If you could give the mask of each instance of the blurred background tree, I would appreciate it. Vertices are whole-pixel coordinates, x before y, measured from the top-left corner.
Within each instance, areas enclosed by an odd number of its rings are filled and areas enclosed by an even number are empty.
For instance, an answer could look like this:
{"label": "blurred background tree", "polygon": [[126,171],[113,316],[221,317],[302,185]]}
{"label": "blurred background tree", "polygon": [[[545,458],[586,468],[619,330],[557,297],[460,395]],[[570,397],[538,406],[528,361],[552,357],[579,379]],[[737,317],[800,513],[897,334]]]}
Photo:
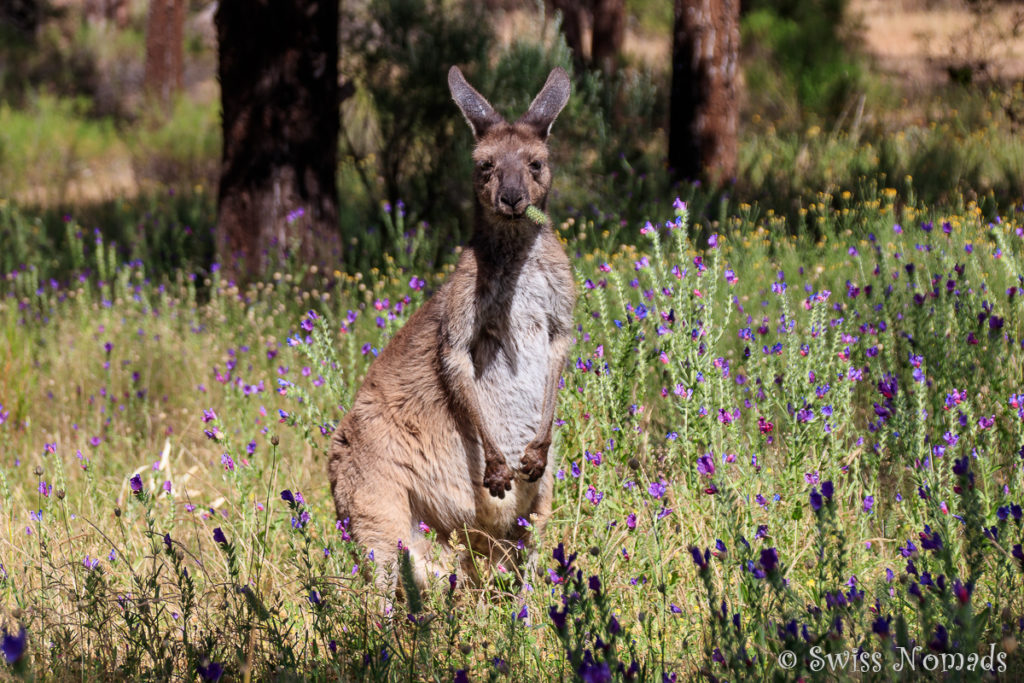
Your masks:
{"label": "blurred background tree", "polygon": [[551,0],[551,7],[561,13],[563,33],[567,44],[572,53],[575,67],[580,71],[592,68],[599,68],[606,74],[612,74],[617,67],[625,36],[626,22],[625,0]]}
{"label": "blurred background tree", "polygon": [[170,109],[174,96],[183,88],[184,74],[184,25],[186,5],[185,0],[151,0],[147,24],[145,71],[144,82],[147,92],[161,102],[166,109]]}
{"label": "blurred background tree", "polygon": [[218,194],[218,236],[222,259],[230,274],[245,279],[258,277],[269,265],[293,256],[306,264],[326,264],[338,258],[338,202],[336,182],[339,90],[338,73],[338,3],[315,0],[252,2],[248,0],[220,0],[215,18],[219,50],[218,73],[221,90],[223,149]]}
{"label": "blurred background tree", "polygon": [[673,30],[672,59],[671,116],[669,127],[668,154],[669,167],[678,178],[690,180],[705,178],[716,186],[736,179],[739,109],[739,19],[740,11],[739,0],[676,0]]}

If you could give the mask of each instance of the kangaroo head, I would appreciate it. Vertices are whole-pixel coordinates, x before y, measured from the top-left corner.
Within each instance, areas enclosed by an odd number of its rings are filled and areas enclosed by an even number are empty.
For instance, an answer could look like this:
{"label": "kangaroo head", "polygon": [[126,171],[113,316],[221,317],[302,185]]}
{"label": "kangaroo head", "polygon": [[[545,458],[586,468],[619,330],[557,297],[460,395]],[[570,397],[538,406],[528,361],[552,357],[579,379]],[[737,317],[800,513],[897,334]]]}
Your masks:
{"label": "kangaroo head", "polygon": [[487,219],[520,219],[531,204],[544,209],[551,182],[546,141],[553,122],[568,101],[571,87],[568,75],[560,66],[552,70],[544,86],[532,102],[527,112],[511,125],[503,119],[483,96],[470,86],[459,69],[454,66],[449,70],[448,81],[452,96],[470,125],[477,143],[473,156],[475,162],[474,183],[477,203]]}

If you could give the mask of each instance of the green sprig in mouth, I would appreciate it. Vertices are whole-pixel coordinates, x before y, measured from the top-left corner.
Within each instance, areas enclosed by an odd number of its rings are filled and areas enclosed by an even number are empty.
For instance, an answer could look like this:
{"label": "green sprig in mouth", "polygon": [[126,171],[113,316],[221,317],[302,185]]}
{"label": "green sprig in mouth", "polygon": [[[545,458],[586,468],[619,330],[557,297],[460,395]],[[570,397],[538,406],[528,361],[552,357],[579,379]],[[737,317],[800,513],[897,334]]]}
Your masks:
{"label": "green sprig in mouth", "polygon": [[534,205],[529,205],[525,211],[525,216],[530,220],[540,226],[546,225],[550,223],[550,220],[546,213]]}

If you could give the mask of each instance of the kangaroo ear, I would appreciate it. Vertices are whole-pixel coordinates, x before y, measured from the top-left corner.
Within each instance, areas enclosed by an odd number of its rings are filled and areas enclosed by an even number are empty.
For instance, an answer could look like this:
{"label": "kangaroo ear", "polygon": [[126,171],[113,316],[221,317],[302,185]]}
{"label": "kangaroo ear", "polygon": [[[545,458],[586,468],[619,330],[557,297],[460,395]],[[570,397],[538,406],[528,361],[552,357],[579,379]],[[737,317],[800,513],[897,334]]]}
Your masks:
{"label": "kangaroo ear", "polygon": [[470,126],[476,139],[480,139],[491,127],[503,121],[502,117],[498,114],[484,97],[471,86],[470,86],[457,66],[452,66],[448,75],[448,83],[453,99],[459,107]]}
{"label": "kangaroo ear", "polygon": [[542,139],[546,139],[550,133],[551,126],[556,118],[568,101],[571,91],[571,83],[567,73],[562,67],[556,67],[550,73],[544,86],[532,102],[527,112],[519,119],[519,123],[525,124],[533,128]]}

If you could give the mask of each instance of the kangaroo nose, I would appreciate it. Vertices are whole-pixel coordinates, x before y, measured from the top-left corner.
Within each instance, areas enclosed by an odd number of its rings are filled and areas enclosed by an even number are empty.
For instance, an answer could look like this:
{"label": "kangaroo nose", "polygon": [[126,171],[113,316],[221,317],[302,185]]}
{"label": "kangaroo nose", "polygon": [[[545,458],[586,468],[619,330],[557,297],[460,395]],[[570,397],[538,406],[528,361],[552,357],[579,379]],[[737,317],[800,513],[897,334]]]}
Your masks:
{"label": "kangaroo nose", "polygon": [[526,206],[525,196],[520,192],[513,190],[503,190],[499,196],[499,202],[500,208],[512,213],[520,213],[525,210]]}

